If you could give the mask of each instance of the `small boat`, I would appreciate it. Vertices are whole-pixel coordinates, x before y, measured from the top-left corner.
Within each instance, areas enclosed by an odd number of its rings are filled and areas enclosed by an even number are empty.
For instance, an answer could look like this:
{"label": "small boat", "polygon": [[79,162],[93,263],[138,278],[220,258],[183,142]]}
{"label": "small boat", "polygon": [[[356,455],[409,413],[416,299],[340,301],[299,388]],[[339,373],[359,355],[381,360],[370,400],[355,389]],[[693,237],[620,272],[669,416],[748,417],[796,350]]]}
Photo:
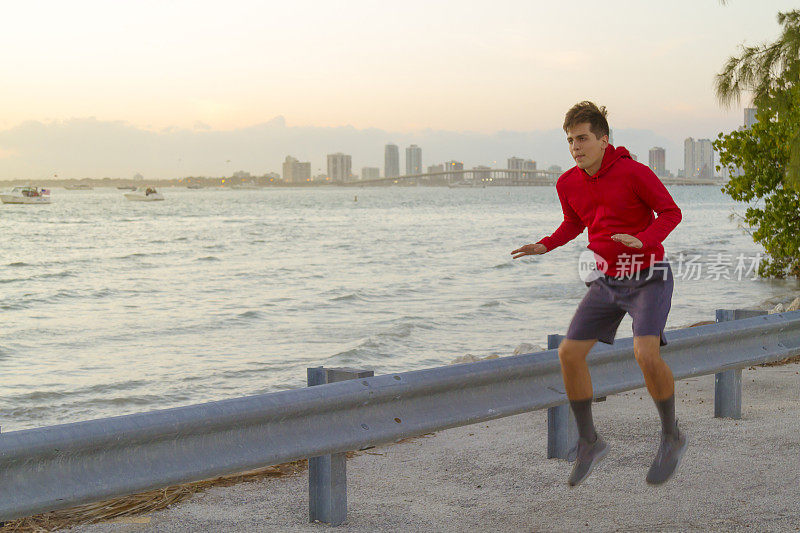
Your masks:
{"label": "small boat", "polygon": [[191,185],[187,185],[187,189],[194,189],[194,190],[203,188],[203,186],[198,184],[189,184]]}
{"label": "small boat", "polygon": [[74,184],[70,185],[66,185],[63,187],[67,190],[91,190],[94,188],[90,185],[86,184]]}
{"label": "small boat", "polygon": [[117,189],[120,190],[136,190],[136,187],[134,186],[129,186],[125,185],[127,186],[117,186]]}
{"label": "small boat", "polygon": [[5,204],[47,204],[51,203],[50,190],[48,189],[29,186],[16,186],[9,191],[0,195],[0,201]]}
{"label": "small boat", "polygon": [[131,201],[163,201],[164,199],[163,195],[157,192],[155,188],[151,187],[144,188],[139,188],[132,192],[124,194],[125,198]]}

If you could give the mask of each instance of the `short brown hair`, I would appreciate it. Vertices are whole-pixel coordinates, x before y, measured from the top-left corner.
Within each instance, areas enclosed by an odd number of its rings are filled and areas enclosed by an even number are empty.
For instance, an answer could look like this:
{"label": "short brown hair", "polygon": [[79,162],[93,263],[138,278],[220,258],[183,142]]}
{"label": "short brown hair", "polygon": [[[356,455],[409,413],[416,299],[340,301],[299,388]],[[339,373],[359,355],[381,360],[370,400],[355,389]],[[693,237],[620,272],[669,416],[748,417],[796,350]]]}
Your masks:
{"label": "short brown hair", "polygon": [[590,123],[590,129],[598,139],[604,135],[609,135],[609,127],[606,119],[607,113],[605,106],[599,107],[591,101],[583,101],[570,108],[565,117],[563,128],[565,132],[579,124],[586,123]]}

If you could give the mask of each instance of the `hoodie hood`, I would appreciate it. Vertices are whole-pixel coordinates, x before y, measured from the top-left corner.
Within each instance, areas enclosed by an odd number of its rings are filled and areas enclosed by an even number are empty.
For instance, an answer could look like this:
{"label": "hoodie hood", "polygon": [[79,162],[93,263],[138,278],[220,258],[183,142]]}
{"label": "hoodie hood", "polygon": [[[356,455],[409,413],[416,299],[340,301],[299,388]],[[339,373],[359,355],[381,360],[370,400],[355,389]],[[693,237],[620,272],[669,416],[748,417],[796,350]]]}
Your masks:
{"label": "hoodie hood", "polygon": [[601,177],[619,160],[625,158],[631,159],[629,152],[625,147],[615,147],[609,144],[605,150],[600,168],[596,174],[590,176],[583,169],[582,172],[586,179],[595,179]]}

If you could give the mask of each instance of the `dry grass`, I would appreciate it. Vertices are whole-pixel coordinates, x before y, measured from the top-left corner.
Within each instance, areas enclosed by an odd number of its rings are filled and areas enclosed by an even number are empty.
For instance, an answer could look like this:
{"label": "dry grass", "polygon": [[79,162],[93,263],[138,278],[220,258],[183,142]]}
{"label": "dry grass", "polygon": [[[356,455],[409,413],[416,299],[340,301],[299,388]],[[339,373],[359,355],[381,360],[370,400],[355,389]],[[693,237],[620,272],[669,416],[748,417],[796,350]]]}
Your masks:
{"label": "dry grass", "polygon": [[[189,498],[210,488],[230,486],[245,482],[253,482],[265,479],[292,476],[305,472],[308,467],[308,461],[304,459],[242,473],[223,476],[197,482],[182,484],[160,489],[45,513],[19,519],[0,525],[0,533],[46,533],[82,524],[110,521],[124,521],[128,518],[163,509]],[[371,446],[358,452],[347,452],[348,459],[363,453],[377,455],[384,454],[367,451],[375,447]],[[433,436],[434,432],[401,439],[395,442],[400,443]],[[141,523],[149,523],[146,517]],[[131,518],[131,523],[139,522]]]}
{"label": "dry grass", "polygon": [[307,469],[307,460],[301,460],[237,474],[222,476],[197,482],[172,486],[165,488],[117,498],[23,518],[8,522],[0,527],[0,532],[43,533],[82,524],[105,521],[140,515],[169,507],[211,487],[228,486],[240,483],[257,481],[265,479],[296,475]]}
{"label": "dry grass", "polygon": [[800,363],[800,353],[783,359],[778,361],[770,362],[759,365],[757,366],[769,367],[780,366],[789,364],[794,363]]}

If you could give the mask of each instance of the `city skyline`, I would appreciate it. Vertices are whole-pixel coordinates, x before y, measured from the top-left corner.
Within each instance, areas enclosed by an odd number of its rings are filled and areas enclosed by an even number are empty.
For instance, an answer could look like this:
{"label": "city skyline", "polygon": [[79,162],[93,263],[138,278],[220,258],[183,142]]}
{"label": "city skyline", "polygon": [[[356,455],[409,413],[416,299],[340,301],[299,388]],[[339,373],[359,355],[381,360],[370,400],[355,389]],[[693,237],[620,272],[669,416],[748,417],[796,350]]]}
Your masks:
{"label": "city skyline", "polygon": [[[539,163],[540,170],[555,166],[566,169],[573,166],[563,131],[559,129],[521,132],[505,131],[489,135],[442,131],[427,131],[415,134],[348,128],[302,128],[289,126],[281,116],[257,127],[227,132],[172,130],[157,132],[147,132],[119,122],[111,123],[94,120],[79,120],[58,124],[29,123],[9,133],[0,131],[0,145],[10,146],[27,157],[0,158],[0,180],[52,178],[57,175],[66,179],[97,178],[129,178],[138,173],[157,180],[191,176],[231,176],[234,171],[245,171],[255,175],[277,172],[283,174],[287,155],[307,163],[309,169],[302,172],[314,176],[327,173],[327,155],[338,151],[352,156],[352,169],[379,168],[382,176],[385,172],[385,139],[395,139],[397,176],[401,173],[401,152],[405,157],[407,148],[416,145],[420,151],[421,169],[450,160],[462,161],[467,169],[485,165],[499,169],[508,158],[520,155]],[[648,151],[656,145],[666,149],[666,168],[676,174],[683,168],[683,147],[685,135],[677,142],[648,130],[614,129],[615,144],[626,148],[646,164]]]}
{"label": "city skyline", "polygon": [[[646,6],[629,0],[610,0],[602,11],[546,2],[508,0],[494,5],[468,1],[465,9],[454,10],[451,5],[410,1],[401,8],[358,0],[339,6],[305,0],[277,5],[235,0],[222,7],[213,2],[111,3],[96,0],[80,0],[67,4],[51,1],[7,5],[0,44],[14,52],[0,67],[3,83],[0,87],[0,175],[51,175],[68,166],[75,175],[121,174],[136,163],[99,166],[95,154],[71,152],[52,164],[39,163],[43,152],[57,148],[64,138],[38,140],[29,136],[48,128],[95,145],[91,132],[80,128],[93,120],[108,132],[112,150],[143,138],[165,141],[143,152],[173,152],[183,166],[144,162],[147,174],[172,175],[183,172],[195,156],[179,142],[200,143],[206,134],[234,140],[239,132],[260,130],[278,117],[297,129],[351,128],[360,132],[388,133],[376,142],[424,143],[428,131],[490,137],[508,132],[542,132],[560,128],[566,108],[585,98],[607,106],[614,131],[647,130],[666,139],[653,145],[677,147],[686,136],[711,139],[740,125],[741,110],[749,101],[728,110],[717,105],[712,79],[741,43],[758,44],[774,39],[779,31],[775,12],[793,7],[792,2],[777,0],[769,8],[749,3],[686,0]],[[534,154],[538,160],[565,166],[564,156],[546,151]],[[590,48],[578,28],[594,28],[584,35],[601,35]],[[353,150],[334,145],[304,157],[322,157],[330,150]],[[204,173],[224,173],[227,165],[206,166]],[[129,139],[112,138],[119,125],[128,131]],[[258,163],[280,170],[281,158]],[[643,161],[649,146],[632,148]],[[393,20],[387,28],[368,23],[375,20]],[[379,159],[357,163],[383,167]]]}
{"label": "city skyline", "polygon": [[[688,179],[711,179],[725,174],[725,172],[717,172],[715,164],[715,152],[710,139],[700,139],[696,141],[691,136],[684,139],[683,152],[684,167],[676,169],[674,173],[666,167],[666,149],[657,145],[648,150],[648,166],[658,177],[682,177]],[[379,167],[363,167],[361,175],[347,174],[352,179],[361,180],[400,176],[397,171],[399,147],[393,144],[387,144],[384,149],[385,170],[391,168],[391,176],[388,171],[381,177]],[[406,160],[405,175],[424,174],[421,156],[422,149],[414,143],[405,148]],[[512,156],[507,159],[506,169],[515,170],[537,170],[536,160]],[[465,169],[463,161],[451,160],[446,162],[426,167],[428,174],[441,172],[449,168]],[[756,121],[756,107],[744,107],[743,123],[739,128],[750,128]],[[328,177],[339,182],[343,179],[339,173],[331,171],[331,155],[328,155]],[[471,167],[475,170],[486,171],[499,168],[482,165]],[[557,165],[548,167],[550,171],[561,168]],[[350,155],[337,154],[348,159],[348,172]],[[630,154],[634,160],[638,160],[637,154]],[[488,178],[488,172],[480,175]],[[613,141],[613,132],[608,137]]]}

